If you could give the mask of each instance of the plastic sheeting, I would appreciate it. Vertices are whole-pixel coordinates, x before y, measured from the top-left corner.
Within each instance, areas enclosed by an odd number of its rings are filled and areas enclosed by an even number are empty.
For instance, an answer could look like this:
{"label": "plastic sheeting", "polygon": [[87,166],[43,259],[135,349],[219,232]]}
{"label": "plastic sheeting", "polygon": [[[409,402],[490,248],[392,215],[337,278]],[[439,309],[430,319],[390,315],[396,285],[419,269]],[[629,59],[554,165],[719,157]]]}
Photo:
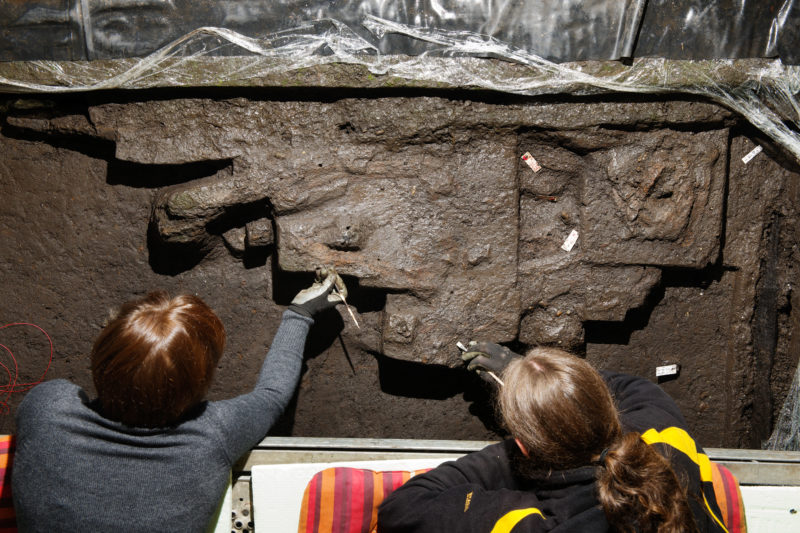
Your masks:
{"label": "plastic sheeting", "polygon": [[800,364],[796,371],[792,385],[780,412],[772,434],[768,441],[764,443],[763,449],[790,451],[800,451]]}
{"label": "plastic sheeting", "polygon": [[[728,60],[694,61],[640,60],[629,66],[605,63],[593,71],[590,64],[558,64],[494,39],[468,32],[435,31],[368,16],[363,21],[363,27],[380,40],[392,34],[417,41],[430,48],[423,56],[386,56],[371,42],[336,20],[318,21],[256,40],[226,29],[201,27],[141,60],[124,61],[125,68],[117,72],[90,62],[74,62],[67,73],[63,63],[43,61],[26,64],[41,78],[50,78],[51,85],[1,76],[4,69],[0,68],[0,87],[8,91],[63,92],[190,85],[241,85],[252,79],[259,79],[323,65],[338,64],[362,65],[372,74],[391,76],[426,86],[473,87],[524,95],[567,93],[586,94],[609,92],[634,93],[686,93],[706,97],[739,113],[800,161],[800,107],[796,97],[800,89],[800,68],[784,65],[778,60],[744,69],[741,63]],[[224,71],[197,71],[209,54],[237,57]],[[498,63],[522,68],[499,68]],[[488,61],[479,58],[495,58],[503,61]]]}
{"label": "plastic sheeting", "polygon": [[0,60],[87,60],[140,57],[152,52],[196,28],[207,26],[223,28],[254,38],[293,28],[312,20],[332,19],[364,38],[383,54],[417,55],[432,49],[427,43],[395,34],[376,37],[361,25],[364,17],[370,16],[430,31],[463,31],[492,38],[555,62],[648,57],[687,59],[771,58],[780,56],[785,64],[796,64],[800,58],[799,11],[793,0],[218,0],[21,0],[0,3]]}

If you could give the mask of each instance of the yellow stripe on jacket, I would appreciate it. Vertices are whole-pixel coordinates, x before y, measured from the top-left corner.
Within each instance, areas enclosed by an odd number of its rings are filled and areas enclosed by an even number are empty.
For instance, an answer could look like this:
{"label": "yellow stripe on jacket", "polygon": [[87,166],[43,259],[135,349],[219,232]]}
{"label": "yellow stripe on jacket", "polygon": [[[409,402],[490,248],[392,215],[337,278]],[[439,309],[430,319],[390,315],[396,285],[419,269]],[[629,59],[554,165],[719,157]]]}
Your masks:
{"label": "yellow stripe on jacket", "polygon": [[541,511],[535,508],[529,508],[525,509],[519,509],[511,511],[506,514],[497,521],[491,533],[510,533],[513,528],[524,518],[532,514],[537,514],[542,517],[543,520],[546,520]]}
{"label": "yellow stripe on jacket", "polygon": [[[654,429],[650,429],[640,436],[649,445],[660,443],[666,444],[676,449],[684,454],[698,466],[702,482],[713,484],[712,469],[709,457],[702,453],[698,452],[695,441],[691,438],[685,430],[675,427],[669,427],[659,432]],[[703,496],[704,502],[710,516],[727,532],[723,522],[712,511],[704,492]]]}

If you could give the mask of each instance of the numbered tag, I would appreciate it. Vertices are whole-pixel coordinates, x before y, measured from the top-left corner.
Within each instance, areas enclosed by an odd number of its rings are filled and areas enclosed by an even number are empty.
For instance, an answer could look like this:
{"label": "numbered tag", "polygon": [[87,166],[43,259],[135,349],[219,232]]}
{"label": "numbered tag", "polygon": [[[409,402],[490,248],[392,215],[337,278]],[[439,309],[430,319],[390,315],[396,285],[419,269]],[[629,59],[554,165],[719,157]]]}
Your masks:
{"label": "numbered tag", "polygon": [[572,249],[577,241],[579,235],[577,231],[573,229],[561,247],[564,250],[568,252]]}
{"label": "numbered tag", "polygon": [[541,167],[532,155],[527,151],[521,158],[535,173],[541,170]]}
{"label": "numbered tag", "polygon": [[742,158],[743,163],[746,164],[750,162],[753,158],[761,152],[763,148],[759,145],[760,146],[757,146],[746,155]]}
{"label": "numbered tag", "polygon": [[679,368],[679,364],[673,364],[669,365],[660,366],[656,368],[656,377],[672,376],[678,374]]}

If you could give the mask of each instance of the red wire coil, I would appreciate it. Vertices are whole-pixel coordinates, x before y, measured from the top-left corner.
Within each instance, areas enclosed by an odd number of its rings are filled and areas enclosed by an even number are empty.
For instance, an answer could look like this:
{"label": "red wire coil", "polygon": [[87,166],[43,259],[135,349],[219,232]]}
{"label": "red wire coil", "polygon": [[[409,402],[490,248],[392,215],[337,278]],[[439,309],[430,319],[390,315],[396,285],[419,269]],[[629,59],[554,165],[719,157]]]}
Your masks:
{"label": "red wire coil", "polygon": [[50,346],[50,352],[48,362],[44,371],[38,380],[25,383],[18,383],[19,375],[19,365],[13,353],[7,346],[0,344],[0,347],[4,349],[10,356],[14,366],[13,374],[9,367],[0,361],[0,365],[6,372],[8,376],[8,382],[5,386],[0,386],[0,394],[4,395],[0,401],[0,410],[3,414],[7,414],[10,409],[8,402],[12,393],[18,393],[27,391],[42,382],[51,365],[54,351],[52,339],[44,329],[35,324],[22,322],[0,325],[0,330],[10,327],[17,326],[28,326],[36,328],[44,334],[48,341]]}

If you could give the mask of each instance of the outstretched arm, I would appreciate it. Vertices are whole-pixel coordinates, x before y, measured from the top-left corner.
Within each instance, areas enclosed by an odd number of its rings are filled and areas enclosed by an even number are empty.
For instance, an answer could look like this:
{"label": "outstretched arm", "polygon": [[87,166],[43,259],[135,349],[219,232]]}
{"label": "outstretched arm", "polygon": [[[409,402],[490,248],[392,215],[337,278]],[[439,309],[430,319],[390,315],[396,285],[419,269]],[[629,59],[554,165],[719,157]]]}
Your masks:
{"label": "outstretched arm", "polygon": [[300,377],[307,334],[314,321],[313,317],[322,311],[333,307],[342,301],[338,293],[346,295],[346,287],[334,270],[318,272],[319,279],[311,287],[300,292],[286,311],[261,369],[257,383],[251,392],[232,399],[216,402],[209,405],[217,419],[230,460],[234,461],[263,438],[285,409],[293,395]]}
{"label": "outstretched arm", "polygon": [[[600,371],[616,402],[624,428],[628,431],[643,431],[652,427],[654,423],[664,427],[673,426],[686,429],[687,425],[676,403],[659,387],[646,379],[616,372]],[[487,376],[491,373],[500,376],[511,361],[523,357],[503,346],[488,342],[471,343],[461,358],[468,364],[467,368],[491,382]]]}
{"label": "outstretched arm", "polygon": [[670,426],[688,429],[687,423],[674,400],[657,385],[644,378],[608,371],[600,371],[614,398],[625,430],[642,432],[657,425],[657,429]]}

